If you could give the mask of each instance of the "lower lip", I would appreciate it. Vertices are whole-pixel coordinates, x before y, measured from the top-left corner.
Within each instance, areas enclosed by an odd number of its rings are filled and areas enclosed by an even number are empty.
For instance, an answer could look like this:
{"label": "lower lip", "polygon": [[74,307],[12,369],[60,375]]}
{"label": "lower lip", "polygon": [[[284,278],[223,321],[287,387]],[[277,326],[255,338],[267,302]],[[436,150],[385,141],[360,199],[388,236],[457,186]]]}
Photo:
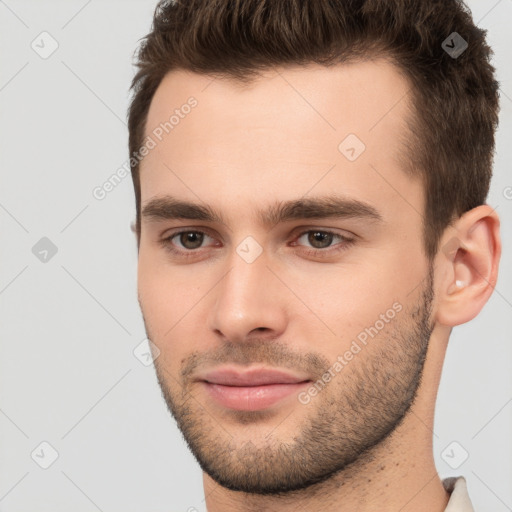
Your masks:
{"label": "lower lip", "polygon": [[216,384],[205,382],[206,388],[211,397],[218,403],[227,408],[244,411],[256,411],[265,409],[294,394],[298,394],[300,390],[308,385],[308,382],[293,383],[285,384],[273,384],[254,386],[231,386]]}

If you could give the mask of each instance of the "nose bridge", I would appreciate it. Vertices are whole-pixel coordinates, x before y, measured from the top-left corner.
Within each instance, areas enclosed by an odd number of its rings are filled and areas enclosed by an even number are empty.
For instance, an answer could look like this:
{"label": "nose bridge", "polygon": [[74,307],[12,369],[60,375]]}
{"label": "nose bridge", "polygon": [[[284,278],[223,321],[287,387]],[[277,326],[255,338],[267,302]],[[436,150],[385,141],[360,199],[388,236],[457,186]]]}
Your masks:
{"label": "nose bridge", "polygon": [[244,340],[253,329],[265,329],[275,331],[274,335],[284,329],[285,318],[286,314],[283,302],[278,298],[282,296],[276,288],[282,285],[267,267],[270,263],[262,247],[252,238],[247,236],[235,249],[229,260],[229,270],[216,288],[215,298],[210,318],[210,327],[231,341]]}

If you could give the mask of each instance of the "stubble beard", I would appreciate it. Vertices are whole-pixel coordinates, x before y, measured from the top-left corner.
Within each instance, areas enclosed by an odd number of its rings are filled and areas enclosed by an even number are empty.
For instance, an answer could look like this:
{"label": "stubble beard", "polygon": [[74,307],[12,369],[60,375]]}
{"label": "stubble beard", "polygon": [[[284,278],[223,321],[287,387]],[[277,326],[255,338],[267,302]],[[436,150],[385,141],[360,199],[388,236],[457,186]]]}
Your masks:
{"label": "stubble beard", "polygon": [[[256,362],[305,370],[320,377],[333,362],[318,354],[298,354],[277,343],[253,340],[249,343],[229,344],[207,355],[195,353],[186,359],[182,368],[180,386],[155,359],[156,374],[166,403],[192,453],[205,473],[222,486],[231,490],[263,495],[281,495],[304,489],[332,478],[357,461],[370,460],[372,452],[391,435],[404,419],[414,401],[420,383],[432,328],[430,316],[433,297],[432,268],[417,304],[400,313],[385,330],[386,341],[372,348],[373,339],[307,406],[298,402],[295,410],[302,414],[299,427],[287,437],[279,437],[283,425],[296,415],[292,412],[277,428],[271,418],[276,414],[268,411],[227,411],[224,417],[216,418],[206,403],[201,403],[190,390],[190,375],[195,368],[207,361],[229,362],[247,364]],[[271,432],[253,443],[250,436],[236,436],[248,424],[252,429],[259,423],[263,432]]]}

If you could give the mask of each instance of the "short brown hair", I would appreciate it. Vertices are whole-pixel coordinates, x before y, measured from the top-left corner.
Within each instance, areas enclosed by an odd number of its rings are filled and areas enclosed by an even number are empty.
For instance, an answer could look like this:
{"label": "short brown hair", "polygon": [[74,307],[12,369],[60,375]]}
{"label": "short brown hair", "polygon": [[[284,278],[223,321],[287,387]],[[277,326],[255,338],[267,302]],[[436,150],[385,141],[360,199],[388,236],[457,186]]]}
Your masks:
{"label": "short brown hair", "polygon": [[[431,258],[437,253],[440,235],[454,218],[486,201],[492,172],[495,130],[498,123],[498,86],[490,60],[492,52],[485,40],[486,32],[474,24],[469,9],[459,0],[161,0],[156,7],[151,31],[143,40],[136,54],[138,70],[130,86],[134,92],[129,109],[129,151],[132,156],[143,144],[149,106],[156,90],[165,74],[176,68],[228,78],[246,83],[269,67],[313,63],[328,65],[382,55],[391,59],[412,83],[414,120],[410,125],[408,168],[422,176],[427,204],[423,213],[425,252]],[[139,162],[134,157],[130,161],[136,199],[136,232],[140,241],[140,185]],[[469,45],[461,55],[449,54],[449,48],[455,46],[453,31]]]}

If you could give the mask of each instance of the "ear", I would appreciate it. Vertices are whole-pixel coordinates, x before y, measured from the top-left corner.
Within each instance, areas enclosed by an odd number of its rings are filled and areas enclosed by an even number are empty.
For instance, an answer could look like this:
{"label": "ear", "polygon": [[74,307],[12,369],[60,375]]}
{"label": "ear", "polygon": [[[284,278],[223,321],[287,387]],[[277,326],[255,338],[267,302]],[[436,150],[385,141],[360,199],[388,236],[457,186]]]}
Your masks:
{"label": "ear", "polygon": [[135,236],[135,238],[137,246],[137,252],[139,252],[140,246],[140,237],[138,233],[137,232],[136,221],[132,221],[130,225],[130,228],[132,232]]}
{"label": "ear", "polygon": [[435,259],[435,265],[438,281],[436,285],[437,303],[435,316],[438,323],[451,327],[465,323],[472,319],[480,312],[492,293],[496,284],[501,253],[501,243],[499,231],[500,224],[499,217],[489,205],[481,205],[467,212],[446,229],[440,241],[440,249]]}

